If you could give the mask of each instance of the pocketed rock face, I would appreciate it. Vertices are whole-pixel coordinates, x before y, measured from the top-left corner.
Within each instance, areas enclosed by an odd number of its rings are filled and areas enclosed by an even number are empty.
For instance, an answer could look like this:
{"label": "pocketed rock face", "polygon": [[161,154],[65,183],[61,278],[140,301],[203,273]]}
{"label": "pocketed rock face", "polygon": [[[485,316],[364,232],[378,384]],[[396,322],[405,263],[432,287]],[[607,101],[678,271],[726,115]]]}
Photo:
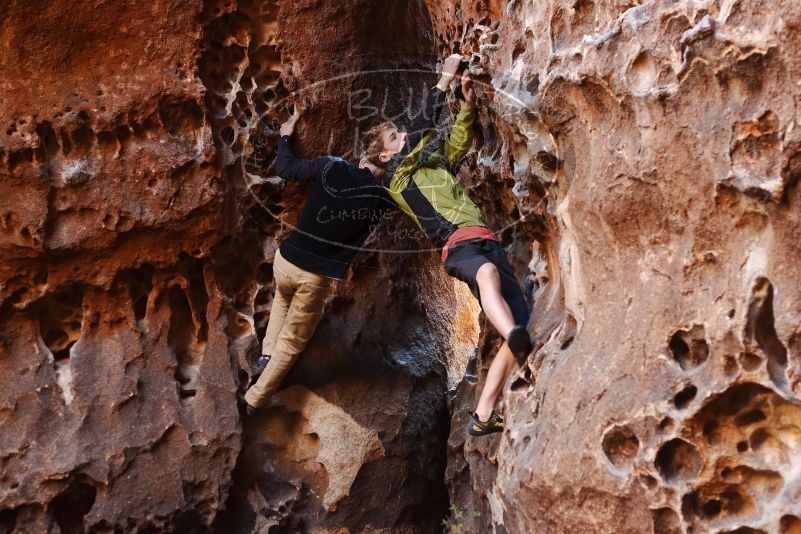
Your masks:
{"label": "pocketed rock face", "polygon": [[224,503],[241,440],[235,402],[236,375],[227,356],[225,300],[221,293],[209,253],[221,236],[225,185],[213,165],[214,147],[201,104],[203,87],[193,75],[199,30],[194,22],[199,6],[184,2],[155,2],[146,10],[129,3],[93,7],[11,2],[2,7],[0,171],[0,257],[0,420],[0,503],[3,531],[80,531],[83,525],[101,529],[205,525]]}
{"label": "pocketed rock face", "polygon": [[[447,506],[443,442],[448,424],[444,395],[449,376],[461,376],[478,334],[474,307],[460,307],[453,282],[438,271],[435,254],[393,256],[376,250],[362,255],[333,298],[313,342],[270,409],[244,426],[236,407],[236,390],[244,391],[269,315],[274,250],[299,213],[307,188],[271,177],[278,121],[286,117],[289,93],[326,77],[319,64],[332,65],[330,90],[300,95],[312,107],[299,126],[297,150],[308,156],[330,152],[352,156],[354,118],[348,114],[347,95],[369,83],[365,76],[335,77],[368,65],[357,53],[381,26],[361,24],[367,19],[408,21],[381,32],[396,53],[417,53],[432,40],[423,4],[396,2],[320,6],[318,2],[208,2],[88,5],[5,3],[0,14],[0,328],[0,532],[224,531],[348,529],[354,531],[435,532]],[[386,222],[372,248],[411,248],[417,243],[398,218]],[[389,89],[396,113],[407,88],[432,83],[424,74]],[[373,94],[359,102],[380,106],[383,94]]]}
{"label": "pocketed rock face", "polygon": [[[0,421],[0,531],[434,531],[450,496],[453,528],[477,532],[797,532],[801,527],[801,401],[801,249],[799,93],[801,9],[796,2],[548,0],[542,2],[441,0],[331,3],[211,0],[89,5],[6,3],[0,10]],[[298,127],[298,153],[354,155],[355,136],[382,112],[391,117],[433,80],[431,51],[468,53],[481,105],[476,146],[459,176],[505,244],[534,307],[532,326],[543,344],[505,389],[506,432],[487,439],[465,438],[464,426],[500,338],[485,324],[478,340],[475,301],[440,270],[435,254],[399,255],[377,250],[420,247],[407,221],[390,216],[333,297],[315,338],[268,409],[242,426],[234,395],[244,388],[270,313],[273,253],[297,217],[307,188],[271,177],[278,125],[294,101],[310,108]],[[453,417],[445,461],[446,389],[462,376],[473,345],[479,345],[479,385],[462,380],[446,395]]]}
{"label": "pocketed rock face", "polygon": [[[515,237],[519,275],[534,289],[533,328],[544,344],[507,386],[504,402],[508,430],[492,439],[465,439],[462,425],[479,389],[463,382],[455,393],[447,478],[451,499],[466,530],[505,532],[793,532],[800,527],[801,479],[796,465],[800,446],[801,298],[799,274],[801,223],[799,101],[801,10],[796,2],[551,1],[427,2],[442,50],[469,53],[484,109],[479,116],[484,144],[473,157],[477,170],[462,175],[495,225]],[[483,368],[498,341],[489,336],[482,347]]]}

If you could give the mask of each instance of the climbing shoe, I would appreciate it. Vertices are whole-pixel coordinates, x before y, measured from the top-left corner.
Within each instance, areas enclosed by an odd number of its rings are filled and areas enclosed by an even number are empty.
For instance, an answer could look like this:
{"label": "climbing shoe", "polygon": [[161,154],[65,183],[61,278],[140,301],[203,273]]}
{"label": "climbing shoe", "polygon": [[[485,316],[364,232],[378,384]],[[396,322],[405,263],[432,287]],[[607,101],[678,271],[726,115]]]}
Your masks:
{"label": "climbing shoe", "polygon": [[237,392],[236,397],[237,402],[237,406],[240,416],[251,416],[258,412],[258,408],[254,407],[247,403],[242,392]]}
{"label": "climbing shoe", "polygon": [[495,411],[493,411],[488,421],[480,421],[476,413],[473,413],[467,427],[467,432],[473,436],[481,436],[497,432],[502,432],[504,428],[504,417]]}
{"label": "climbing shoe", "polygon": [[509,333],[507,337],[507,343],[517,362],[521,368],[525,363],[527,358],[533,347],[532,344],[531,339],[526,328],[521,325],[516,325]]}

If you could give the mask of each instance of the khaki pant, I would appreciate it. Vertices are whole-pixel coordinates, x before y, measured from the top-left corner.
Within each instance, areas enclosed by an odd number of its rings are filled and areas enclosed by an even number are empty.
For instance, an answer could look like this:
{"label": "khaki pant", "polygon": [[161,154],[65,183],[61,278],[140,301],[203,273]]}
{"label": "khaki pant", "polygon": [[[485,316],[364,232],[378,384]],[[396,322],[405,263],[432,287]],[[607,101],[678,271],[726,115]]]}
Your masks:
{"label": "khaki pant", "polygon": [[261,353],[272,356],[257,382],[246,392],[245,399],[250,406],[257,407],[264,405],[279,387],[281,382],[312,336],[323,313],[326,302],[334,287],[334,279],[309,272],[299,268],[282,257],[280,251],[276,251],[273,267],[276,288],[265,337]]}

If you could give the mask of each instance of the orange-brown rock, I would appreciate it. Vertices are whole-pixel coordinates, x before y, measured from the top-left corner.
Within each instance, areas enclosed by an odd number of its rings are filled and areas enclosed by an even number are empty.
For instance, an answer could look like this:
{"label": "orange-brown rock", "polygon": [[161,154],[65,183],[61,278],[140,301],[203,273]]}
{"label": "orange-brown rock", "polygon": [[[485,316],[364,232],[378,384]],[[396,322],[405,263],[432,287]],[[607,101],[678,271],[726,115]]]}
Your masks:
{"label": "orange-brown rock", "polygon": [[[394,53],[430,47],[430,25],[422,5],[355,3],[348,4],[208,1],[70,5],[11,2],[0,8],[0,185],[0,422],[0,531],[232,531],[318,529],[436,531],[447,507],[444,441],[448,426],[445,393],[450,370],[445,363],[458,355],[463,369],[478,325],[444,316],[438,307],[456,308],[452,281],[436,269],[435,253],[423,256],[382,254],[381,249],[416,243],[398,218],[384,226],[381,248],[362,254],[349,278],[341,283],[314,340],[270,408],[243,425],[235,395],[247,386],[269,313],[272,290],[272,255],[302,207],[305,186],[280,182],[270,172],[278,121],[286,117],[291,91],[305,90],[293,99],[310,107],[298,128],[299,153],[353,156],[353,127],[360,125],[348,112],[347,95],[376,82],[361,74],[369,61],[358,55],[369,44],[400,39]],[[407,20],[379,35],[365,20]],[[396,114],[406,86],[390,88]],[[358,103],[381,106],[381,91]]]}
{"label": "orange-brown rock", "polygon": [[[10,1],[0,12],[0,532],[210,531],[229,532],[435,532],[447,513],[446,529],[474,532],[796,533],[801,530],[801,286],[800,135],[801,10],[795,1],[695,0],[552,0],[222,1],[69,4]],[[469,56],[480,104],[476,146],[459,176],[503,241],[532,305],[538,349],[504,390],[505,433],[487,438],[467,438],[463,429],[499,340],[463,286],[448,278],[407,220],[388,216],[339,287],[312,342],[266,411],[244,421],[235,398],[247,385],[271,309],[273,252],[298,216],[307,188],[277,179],[272,169],[278,126],[294,103],[306,109],[293,142],[298,154],[356,157],[359,133],[382,117],[405,123],[434,77],[436,59],[455,51]],[[477,385],[467,360],[477,347]]]}

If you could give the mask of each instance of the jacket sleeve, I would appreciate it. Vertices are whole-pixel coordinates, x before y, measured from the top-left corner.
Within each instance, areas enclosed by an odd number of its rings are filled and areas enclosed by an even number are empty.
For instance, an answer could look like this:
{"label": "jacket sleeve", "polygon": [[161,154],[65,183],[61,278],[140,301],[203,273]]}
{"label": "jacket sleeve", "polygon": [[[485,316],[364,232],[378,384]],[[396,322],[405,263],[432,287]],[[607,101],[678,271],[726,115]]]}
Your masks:
{"label": "jacket sleeve", "polygon": [[275,172],[282,178],[288,181],[313,181],[321,176],[331,161],[331,157],[320,157],[309,160],[297,159],[292,152],[289,142],[289,136],[283,136],[280,141],[278,147],[275,165]]}
{"label": "jacket sleeve", "polygon": [[476,110],[463,104],[455,120],[450,134],[445,144],[445,155],[450,166],[454,166],[458,164],[471,148],[474,139],[474,135],[472,129],[476,114]]}

